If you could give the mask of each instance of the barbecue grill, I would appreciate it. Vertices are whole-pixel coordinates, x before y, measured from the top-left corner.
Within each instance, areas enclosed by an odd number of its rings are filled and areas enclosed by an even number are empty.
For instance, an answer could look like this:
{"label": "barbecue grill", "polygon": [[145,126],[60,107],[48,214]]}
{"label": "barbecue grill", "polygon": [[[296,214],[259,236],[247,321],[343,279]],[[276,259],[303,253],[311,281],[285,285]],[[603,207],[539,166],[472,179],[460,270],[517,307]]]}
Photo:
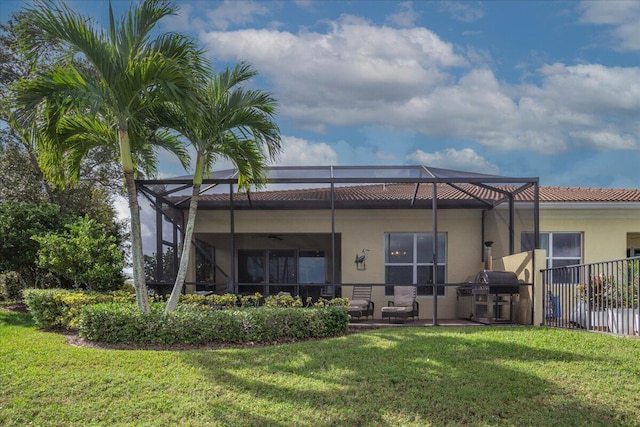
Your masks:
{"label": "barbecue grill", "polygon": [[459,318],[477,321],[483,323],[512,323],[519,299],[520,282],[514,272],[506,271],[492,271],[491,242],[485,242],[486,251],[485,264],[485,269],[477,273],[474,278],[468,281],[457,288],[457,314]]}

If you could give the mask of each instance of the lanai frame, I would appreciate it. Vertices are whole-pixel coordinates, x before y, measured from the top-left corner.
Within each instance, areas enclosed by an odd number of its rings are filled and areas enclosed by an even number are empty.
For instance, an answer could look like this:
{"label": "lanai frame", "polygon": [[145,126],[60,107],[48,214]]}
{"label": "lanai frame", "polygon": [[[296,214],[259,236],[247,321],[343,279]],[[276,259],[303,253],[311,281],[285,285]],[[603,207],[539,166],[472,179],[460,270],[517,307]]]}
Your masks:
{"label": "lanai frame", "polygon": [[[415,184],[415,190],[409,207],[415,207],[420,185],[430,185],[432,189],[431,205],[424,208],[432,210],[433,235],[438,236],[438,210],[443,201],[438,199],[438,185],[448,186],[470,197],[456,200],[446,199],[446,209],[483,209],[482,222],[482,243],[485,239],[485,213],[508,202],[509,254],[515,253],[515,221],[514,216],[516,197],[529,189],[533,189],[534,247],[540,249],[539,208],[539,177],[510,177],[452,170],[419,165],[408,166],[273,166],[266,169],[267,184],[299,184],[328,185],[330,189],[329,201],[272,201],[270,208],[304,209],[323,208],[331,210],[332,286],[336,286],[336,258],[335,209],[358,207],[336,204],[336,185],[389,184]],[[177,262],[179,240],[183,240],[181,211],[188,209],[189,196],[176,200],[176,195],[192,188],[192,176],[142,180],[136,180],[138,192],[152,203],[156,210],[156,221],[157,277],[163,277],[162,255],[164,244],[174,248],[174,266]],[[227,204],[230,215],[231,262],[235,267],[236,257],[234,211],[240,207],[234,198],[237,188],[238,170],[214,171],[203,183],[201,195],[216,187],[225,185],[229,187]],[[437,268],[433,268],[433,324],[438,325]],[[164,239],[162,222],[164,216],[172,225],[171,242]],[[237,283],[234,267],[229,275],[210,260],[232,285]],[[438,256],[437,239],[433,238],[433,266],[437,265]],[[377,205],[373,208],[408,208],[404,204],[394,201],[393,206]],[[242,209],[253,209],[250,193]],[[198,209],[212,209],[206,202],[201,201]],[[192,243],[202,255],[207,256],[194,239]],[[164,205],[172,207],[173,215],[165,211]],[[473,191],[463,188],[466,183],[478,191]]]}

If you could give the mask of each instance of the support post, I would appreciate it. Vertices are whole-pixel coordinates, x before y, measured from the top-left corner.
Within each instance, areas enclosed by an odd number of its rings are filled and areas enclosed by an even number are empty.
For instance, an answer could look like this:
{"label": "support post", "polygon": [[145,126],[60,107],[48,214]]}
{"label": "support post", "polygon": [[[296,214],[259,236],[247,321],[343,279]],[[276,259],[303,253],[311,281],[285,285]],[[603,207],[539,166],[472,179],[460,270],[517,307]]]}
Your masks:
{"label": "support post", "polygon": [[435,181],[433,184],[432,208],[433,222],[433,268],[432,272],[433,294],[433,319],[432,326],[438,326],[437,310],[438,306],[438,290],[437,286],[438,282],[438,276],[437,272],[438,268],[438,227],[437,204],[437,184]]}
{"label": "support post", "polygon": [[[331,247],[332,257],[331,261],[332,265],[331,269],[332,275],[331,284],[332,282],[332,287],[335,297],[336,273],[336,254],[335,231],[335,191],[334,184],[335,183],[331,182]],[[331,178],[333,178],[333,167],[331,167],[332,174]]]}
{"label": "support post", "polygon": [[236,264],[237,261],[235,243],[235,220],[234,209],[233,188],[233,184],[230,184],[230,228],[231,240],[230,244],[231,248],[231,284],[233,287],[233,292],[237,293],[238,290],[236,289],[237,283],[237,277],[236,273],[237,269]]}
{"label": "support post", "polygon": [[153,279],[157,282],[163,281],[164,274],[163,267],[163,229],[162,206],[162,201],[160,197],[157,197],[156,200],[156,277]]}

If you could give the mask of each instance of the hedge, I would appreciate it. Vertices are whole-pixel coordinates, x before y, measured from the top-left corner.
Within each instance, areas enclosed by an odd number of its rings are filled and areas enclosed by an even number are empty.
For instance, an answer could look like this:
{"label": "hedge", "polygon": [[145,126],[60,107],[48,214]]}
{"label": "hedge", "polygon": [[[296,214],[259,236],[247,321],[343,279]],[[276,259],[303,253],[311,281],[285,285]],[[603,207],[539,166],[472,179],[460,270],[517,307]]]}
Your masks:
{"label": "hedge", "polygon": [[94,304],[112,302],[130,302],[135,301],[135,295],[130,292],[122,290],[107,293],[65,290],[63,289],[24,289],[23,294],[24,300],[28,307],[37,326],[41,328],[61,328],[69,330],[77,330],[80,312],[83,307]]}
{"label": "hedge", "polygon": [[159,344],[163,345],[184,344],[196,345],[218,343],[269,343],[335,336],[343,334],[348,327],[348,314],[343,307],[307,308],[260,307],[223,310],[214,310],[194,305],[180,306],[175,312],[163,313],[164,305],[154,303],[150,314],[141,313],[134,304],[123,304],[111,303],[86,306],[81,310],[79,324],[79,334],[88,340],[106,343],[123,343],[135,345]]}

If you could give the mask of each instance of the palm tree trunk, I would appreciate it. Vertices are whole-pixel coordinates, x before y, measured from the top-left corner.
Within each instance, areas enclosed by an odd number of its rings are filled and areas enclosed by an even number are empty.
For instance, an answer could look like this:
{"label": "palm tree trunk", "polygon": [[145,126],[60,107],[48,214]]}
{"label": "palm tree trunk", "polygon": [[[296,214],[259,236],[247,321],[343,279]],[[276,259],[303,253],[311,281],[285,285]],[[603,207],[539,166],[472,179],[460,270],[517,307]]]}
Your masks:
{"label": "palm tree trunk", "polygon": [[204,166],[204,159],[198,154],[196,162],[196,167],[194,175],[194,181],[190,203],[188,216],[179,268],[171,295],[164,312],[176,310],[178,304],[180,295],[183,289],[190,257],[190,249],[198,206]]}
{"label": "palm tree trunk", "polygon": [[131,219],[131,242],[134,285],[138,307],[143,313],[150,313],[150,308],[146,284],[143,260],[143,253],[141,231],[140,210],[137,195],[137,191],[134,178],[134,169],[129,140],[127,127],[125,125],[118,128],[121,156],[121,161],[123,168]]}

